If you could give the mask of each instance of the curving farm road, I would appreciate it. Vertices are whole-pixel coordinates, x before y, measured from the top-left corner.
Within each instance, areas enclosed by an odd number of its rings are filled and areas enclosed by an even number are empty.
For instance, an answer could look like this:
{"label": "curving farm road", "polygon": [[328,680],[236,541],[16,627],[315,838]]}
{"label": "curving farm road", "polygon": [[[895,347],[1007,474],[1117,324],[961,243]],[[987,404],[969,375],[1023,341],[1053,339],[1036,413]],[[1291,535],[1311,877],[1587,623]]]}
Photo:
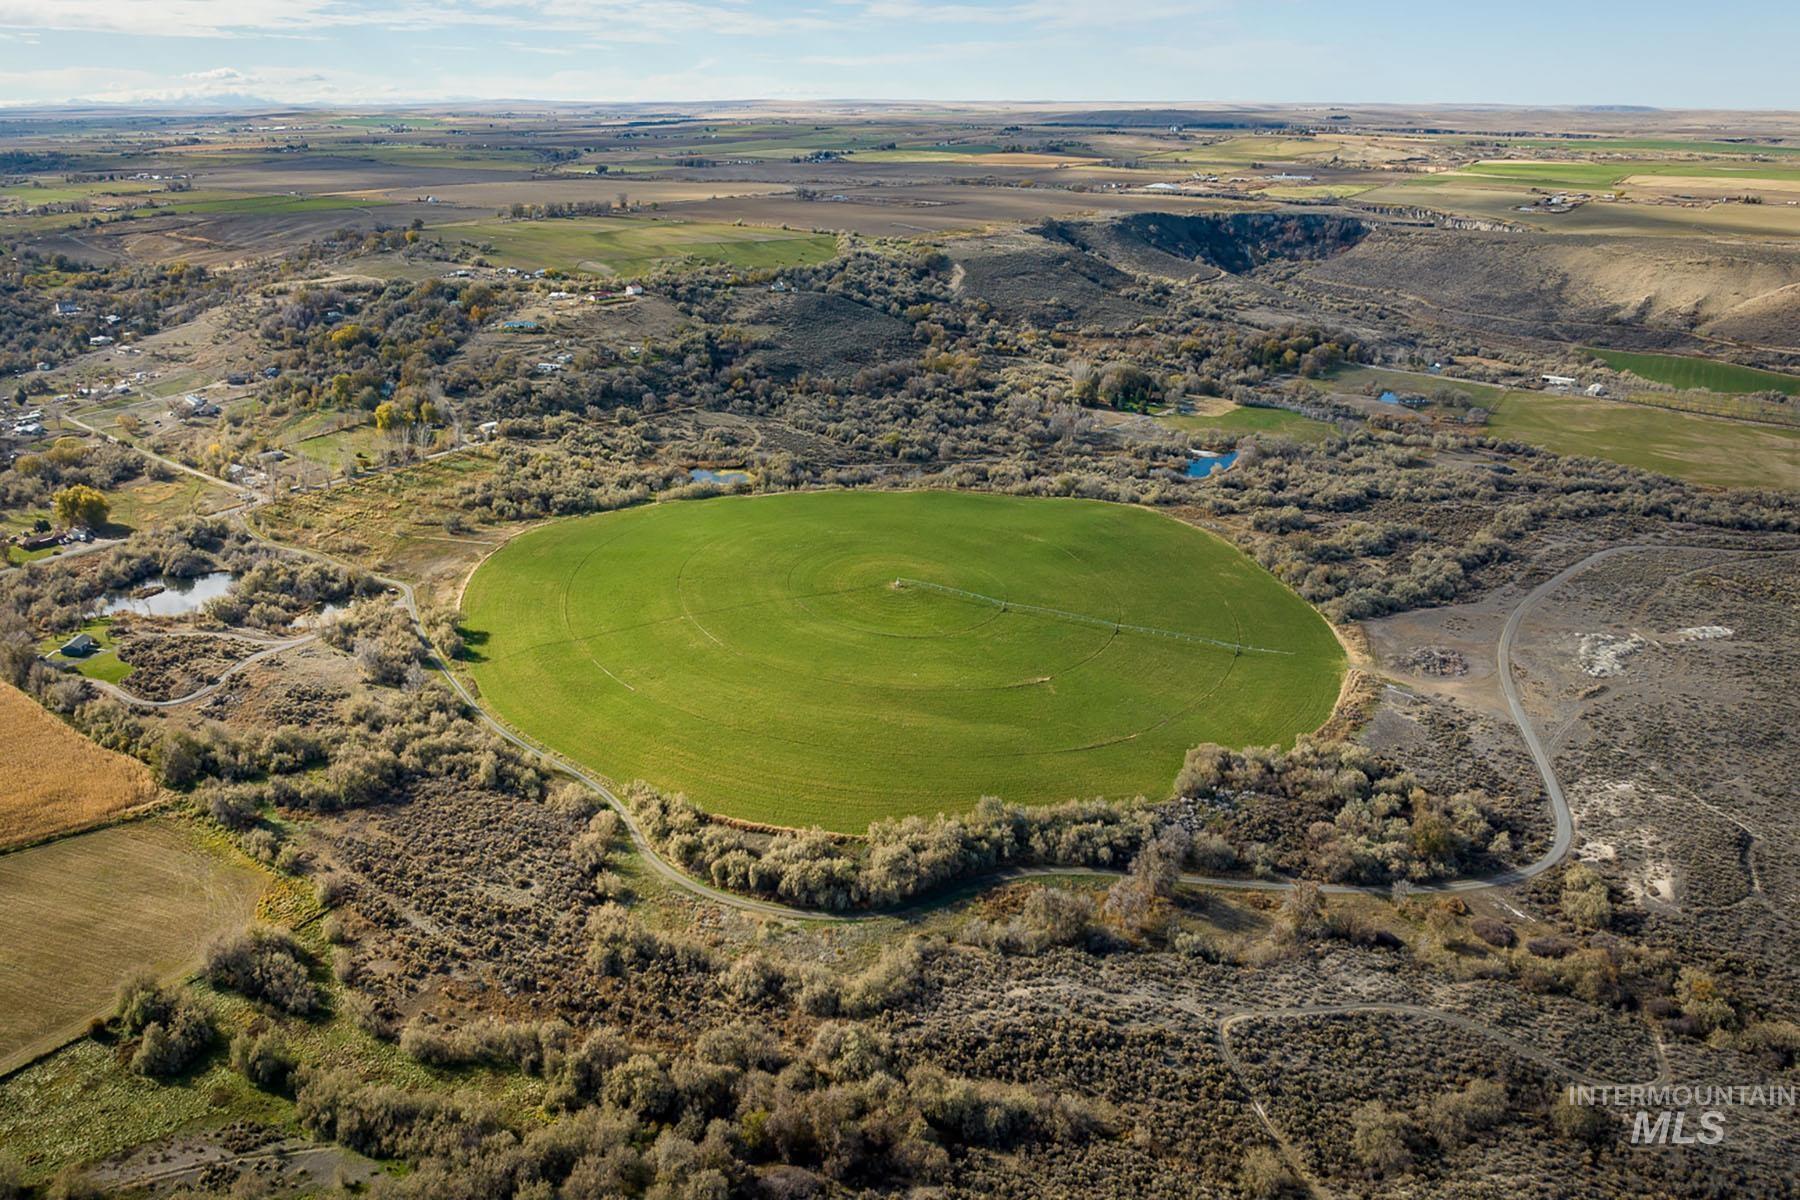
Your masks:
{"label": "curving farm road", "polygon": [[[165,700],[153,700],[138,696],[112,683],[94,679],[87,681],[123,703],[143,708],[162,709],[177,707],[203,699],[218,691],[227,679],[253,664],[297,646],[317,640],[318,634],[306,634],[293,638],[269,643],[262,649],[229,666],[211,683],[181,697]],[[181,634],[172,633],[167,636],[185,636]]]}

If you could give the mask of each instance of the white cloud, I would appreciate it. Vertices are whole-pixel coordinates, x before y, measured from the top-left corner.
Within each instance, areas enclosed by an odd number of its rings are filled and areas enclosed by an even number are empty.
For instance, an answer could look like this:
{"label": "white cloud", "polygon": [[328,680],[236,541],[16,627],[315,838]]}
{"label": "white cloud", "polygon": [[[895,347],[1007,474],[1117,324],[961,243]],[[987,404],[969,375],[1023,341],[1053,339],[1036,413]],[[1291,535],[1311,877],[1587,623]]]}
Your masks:
{"label": "white cloud", "polygon": [[332,29],[359,26],[411,30],[457,26],[477,26],[539,33],[582,32],[607,41],[632,42],[667,39],[695,32],[751,37],[835,27],[832,20],[818,13],[774,14],[747,3],[676,0],[414,0],[399,4],[353,2],[349,0],[0,0],[0,29],[111,33],[172,38],[213,38],[279,35],[316,38]]}
{"label": "white cloud", "polygon": [[104,104],[202,104],[214,99],[229,101],[251,96],[292,104],[356,100],[378,101],[392,98],[392,89],[359,76],[340,76],[308,68],[274,68],[246,70],[223,66],[169,77],[137,68],[77,66],[0,72],[0,94],[13,104],[61,103],[65,101]]}
{"label": "white cloud", "polygon": [[340,23],[341,17],[350,15],[333,0],[0,0],[0,26],[16,29],[101,32],[168,37],[222,37],[254,32],[315,32],[323,25]]}
{"label": "white cloud", "polygon": [[181,78],[185,80],[203,84],[220,83],[241,84],[246,78],[245,74],[235,68],[227,67],[219,67],[207,70],[185,73]]}
{"label": "white cloud", "polygon": [[1190,20],[1216,11],[1219,5],[1208,0],[1006,0],[998,4],[933,3],[922,0],[867,0],[859,6],[862,14],[881,21],[943,25],[1007,25],[1022,29],[1041,28],[1107,28],[1147,22]]}

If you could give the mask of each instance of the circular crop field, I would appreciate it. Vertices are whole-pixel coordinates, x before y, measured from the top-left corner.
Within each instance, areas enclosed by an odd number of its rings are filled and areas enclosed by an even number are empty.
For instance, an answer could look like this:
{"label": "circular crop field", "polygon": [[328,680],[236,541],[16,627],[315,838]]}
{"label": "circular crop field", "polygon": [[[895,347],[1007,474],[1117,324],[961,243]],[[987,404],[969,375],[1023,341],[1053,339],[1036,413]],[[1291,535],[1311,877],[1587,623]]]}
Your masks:
{"label": "circular crop field", "polygon": [[1319,614],[1231,545],[1146,509],[1106,503],[943,492],[824,492],[660,504],[551,524],[514,539],[477,570],[463,597],[475,678],[485,703],[521,731],[613,780],[642,778],[726,815],[775,824],[860,832],[878,817],[968,809],[983,794],[1025,804],[1095,796],[1166,795],[1189,746],[1285,743],[1326,720],[1338,691],[1344,656]]}

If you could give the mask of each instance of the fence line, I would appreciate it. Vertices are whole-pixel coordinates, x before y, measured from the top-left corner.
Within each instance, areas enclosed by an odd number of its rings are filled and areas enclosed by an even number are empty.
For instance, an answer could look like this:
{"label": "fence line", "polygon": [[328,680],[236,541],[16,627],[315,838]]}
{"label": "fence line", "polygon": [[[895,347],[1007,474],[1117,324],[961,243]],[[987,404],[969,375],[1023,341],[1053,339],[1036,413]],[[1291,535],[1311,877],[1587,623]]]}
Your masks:
{"label": "fence line", "polygon": [[1231,650],[1235,654],[1253,653],[1291,655],[1292,651],[1268,648],[1210,638],[1178,631],[1114,621],[1069,611],[1015,602],[953,587],[909,578],[896,578],[893,585],[898,588],[916,587],[997,607],[1004,611],[1017,611],[1122,632],[1136,633]]}

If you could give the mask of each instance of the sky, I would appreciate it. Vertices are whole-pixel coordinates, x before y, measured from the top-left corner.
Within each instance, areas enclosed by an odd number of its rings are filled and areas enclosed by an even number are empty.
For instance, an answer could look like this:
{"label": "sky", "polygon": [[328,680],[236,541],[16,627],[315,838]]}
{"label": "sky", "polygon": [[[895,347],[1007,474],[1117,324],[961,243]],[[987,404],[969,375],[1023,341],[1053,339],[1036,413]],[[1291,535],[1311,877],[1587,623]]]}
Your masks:
{"label": "sky", "polygon": [[1342,102],[1649,105],[1676,108],[1800,108],[1800,4],[1792,0],[1558,0],[1476,5],[1457,0],[992,0],[954,4],[935,0],[389,0],[0,0],[0,104],[229,102],[247,95],[278,102],[340,105],[507,99],[615,102],[856,99],[968,101]]}

